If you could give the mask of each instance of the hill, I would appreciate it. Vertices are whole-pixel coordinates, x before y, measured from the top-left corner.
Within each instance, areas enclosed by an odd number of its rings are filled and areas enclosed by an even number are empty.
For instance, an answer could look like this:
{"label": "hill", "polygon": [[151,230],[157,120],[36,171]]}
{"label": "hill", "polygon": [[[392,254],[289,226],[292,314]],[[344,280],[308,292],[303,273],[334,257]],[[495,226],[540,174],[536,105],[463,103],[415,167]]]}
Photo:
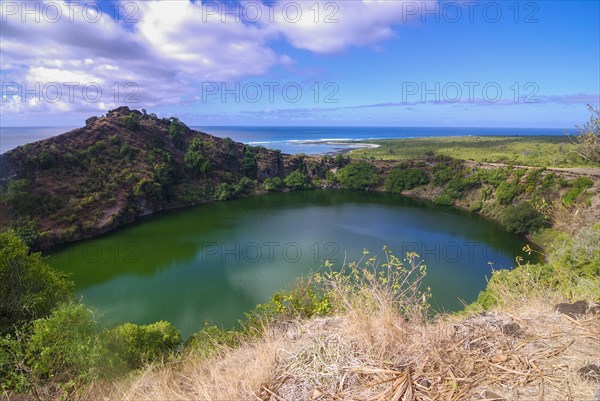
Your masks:
{"label": "hill", "polygon": [[46,249],[59,243],[87,238],[103,233],[147,215],[163,210],[206,202],[251,190],[255,180],[262,181],[271,177],[285,177],[293,168],[293,158],[276,151],[246,145],[192,130],[176,118],[168,119],[123,107],[108,112],[106,116],[88,118],[85,126],[58,136],[16,148],[0,156],[0,182],[4,203],[0,211],[0,226],[12,226],[36,249]]}

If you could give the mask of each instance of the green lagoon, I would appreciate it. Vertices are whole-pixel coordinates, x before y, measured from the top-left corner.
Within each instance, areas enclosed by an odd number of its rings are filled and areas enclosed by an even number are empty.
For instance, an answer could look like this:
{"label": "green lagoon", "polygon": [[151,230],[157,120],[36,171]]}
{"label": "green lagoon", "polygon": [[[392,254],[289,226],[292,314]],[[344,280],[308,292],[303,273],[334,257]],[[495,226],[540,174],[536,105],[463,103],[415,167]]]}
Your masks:
{"label": "green lagoon", "polygon": [[492,269],[513,268],[516,255],[526,257],[521,250],[526,240],[508,232],[496,223],[463,211],[384,193],[320,190],[271,194],[205,205],[161,214],[103,236],[66,247],[49,255],[48,264],[70,274],[75,283],[78,298],[98,312],[97,319],[106,326],[129,321],[142,325],[164,319],[173,322],[186,336],[200,329],[206,320],[231,327],[257,304],[267,301],[274,292],[287,286],[296,278],[321,268],[325,259],[339,265],[344,262],[358,260],[365,249],[382,258],[386,244],[399,258],[409,251],[415,251],[424,259],[428,273],[425,284],[433,290],[432,307],[439,311],[453,311],[474,300],[484,287]]}

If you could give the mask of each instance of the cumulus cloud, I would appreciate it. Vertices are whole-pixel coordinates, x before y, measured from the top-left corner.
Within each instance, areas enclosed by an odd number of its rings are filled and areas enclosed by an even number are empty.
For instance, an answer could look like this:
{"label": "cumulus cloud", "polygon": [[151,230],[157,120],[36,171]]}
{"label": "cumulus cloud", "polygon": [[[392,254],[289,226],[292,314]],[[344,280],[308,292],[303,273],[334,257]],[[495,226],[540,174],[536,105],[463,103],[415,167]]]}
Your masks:
{"label": "cumulus cloud", "polygon": [[415,14],[415,3],[424,8],[428,3],[436,3],[432,0],[428,0],[417,3],[412,0],[393,0],[331,1],[314,2],[287,0],[276,3],[273,18],[275,27],[293,46],[319,53],[336,53],[347,49],[351,47],[372,44],[394,36],[393,25],[408,22]]}
{"label": "cumulus cloud", "polygon": [[[145,1],[127,2],[134,21],[118,18],[86,3],[46,0],[2,3],[1,18],[2,57],[0,61],[3,113],[17,113],[31,111],[69,111],[90,112],[136,101],[142,106],[149,107],[197,100],[197,88],[203,81],[231,81],[264,74],[277,65],[290,65],[294,62],[287,54],[277,54],[271,44],[282,39],[295,47],[318,53],[334,53],[356,46],[373,44],[393,36],[393,24],[406,21],[404,1],[394,0],[331,1],[310,2],[285,0],[269,4],[254,0],[242,0],[233,6],[214,1]],[[57,90],[63,91],[57,100]]]}

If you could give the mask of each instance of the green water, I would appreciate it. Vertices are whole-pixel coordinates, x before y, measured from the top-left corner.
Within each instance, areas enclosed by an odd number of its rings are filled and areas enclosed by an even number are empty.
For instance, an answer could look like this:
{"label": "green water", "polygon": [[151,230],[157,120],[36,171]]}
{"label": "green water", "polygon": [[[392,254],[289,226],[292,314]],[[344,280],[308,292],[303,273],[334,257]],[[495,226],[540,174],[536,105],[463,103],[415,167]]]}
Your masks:
{"label": "green water", "polygon": [[524,243],[522,239],[507,232],[499,225],[477,216],[456,210],[389,194],[339,191],[306,191],[274,194],[212,204],[163,214],[95,239],[79,243],[56,252],[47,259],[50,265],[71,274],[78,295],[85,304],[94,307],[99,313],[99,319],[105,326],[128,321],[141,324],[164,320],[172,322],[186,335],[198,330],[206,320],[230,326],[257,304],[266,301],[276,290],[284,288],[296,278],[320,267],[324,259],[339,262],[357,260],[365,248],[375,255],[383,255],[382,248],[386,245],[398,256],[414,250],[423,257],[428,268],[426,283],[433,291],[432,305],[438,310],[459,310],[463,302],[471,302],[484,287],[492,269],[511,268]]}

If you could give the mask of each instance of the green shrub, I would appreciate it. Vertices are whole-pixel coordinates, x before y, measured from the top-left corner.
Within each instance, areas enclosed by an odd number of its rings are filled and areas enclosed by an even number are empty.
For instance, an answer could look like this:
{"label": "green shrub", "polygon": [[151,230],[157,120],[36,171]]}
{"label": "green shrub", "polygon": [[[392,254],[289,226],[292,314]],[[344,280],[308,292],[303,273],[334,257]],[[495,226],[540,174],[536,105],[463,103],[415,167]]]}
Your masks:
{"label": "green shrub", "polygon": [[181,343],[181,336],[179,332],[170,322],[160,321],[155,323],[147,325],[139,325],[131,323],[126,323],[115,327],[105,332],[102,336],[107,348],[125,362],[129,368],[136,369],[164,358],[175,350]]}
{"label": "green shrub", "polygon": [[186,349],[190,349],[196,355],[207,357],[216,355],[221,351],[233,348],[239,345],[243,334],[240,330],[231,330],[220,327],[212,323],[206,322],[200,331],[190,336],[186,342]]}
{"label": "green shrub", "polygon": [[509,168],[493,168],[489,169],[481,168],[477,170],[477,175],[480,181],[483,183],[492,185],[493,187],[497,187],[508,179],[510,175],[511,171]]}
{"label": "green shrub", "polygon": [[6,193],[3,194],[2,201],[8,205],[19,214],[24,215],[36,216],[43,214],[44,204],[42,197],[34,192],[34,181],[27,179],[17,179],[11,181],[8,186]]}
{"label": "green shrub", "polygon": [[465,193],[479,185],[480,185],[480,181],[475,176],[467,177],[463,177],[459,175],[455,177],[449,181],[445,190],[445,193],[453,199],[462,199]]}
{"label": "green shrub", "polygon": [[294,281],[288,290],[276,292],[267,303],[258,305],[248,316],[250,325],[254,323],[258,320],[265,320],[269,321],[278,320],[283,320],[300,317],[305,318],[310,318],[317,315],[326,315],[332,311],[332,306],[329,298],[322,285],[314,281],[312,277],[307,278],[300,278]]}
{"label": "green shrub", "polygon": [[502,218],[502,221],[508,230],[516,233],[522,235],[535,232],[547,225],[546,218],[529,203],[527,202],[523,202],[515,206],[511,206],[506,209]]}
{"label": "green shrub", "polygon": [[285,185],[289,188],[293,190],[297,190],[304,189],[308,186],[308,179],[304,174],[297,170],[295,170],[287,176],[284,180]]}
{"label": "green shrub", "polygon": [[134,130],[138,128],[139,128],[139,116],[135,113],[131,112],[129,115],[125,116],[122,120],[124,125],[130,130]]}
{"label": "green shrub", "polygon": [[507,182],[502,182],[498,187],[496,191],[496,198],[499,203],[503,205],[509,205],[519,193],[519,190],[516,184]]}
{"label": "green shrub", "polygon": [[554,245],[555,251],[553,256],[556,260],[559,266],[567,266],[575,272],[579,276],[594,278],[600,276],[600,223],[590,228],[584,228],[573,237],[566,237],[559,243]]}
{"label": "green shrub", "polygon": [[391,192],[399,193],[405,190],[409,190],[419,186],[427,184],[429,181],[427,174],[422,169],[407,169],[395,168],[389,174],[385,182],[385,187],[386,191]]}
{"label": "green shrub", "polygon": [[242,177],[238,183],[234,187],[234,191],[236,195],[239,194],[248,194],[254,190],[255,186],[255,182],[251,179],[247,177]]}
{"label": "green shrub", "polygon": [[83,383],[88,383],[101,377],[116,363],[101,343],[98,336],[100,328],[94,320],[92,314],[82,304],[77,305],[64,305],[53,311],[49,317],[36,320],[32,323],[31,334],[24,344],[25,368],[27,378],[31,386],[47,386],[59,389],[59,399],[72,399],[76,390],[81,389]]}
{"label": "green shrub", "polygon": [[274,178],[267,178],[263,183],[263,187],[266,191],[271,192],[279,191],[283,188],[285,184],[281,178],[277,177],[272,177]]}
{"label": "green shrub", "polygon": [[120,145],[121,141],[121,140],[119,136],[120,135],[114,134],[110,136],[109,137],[109,142],[110,144],[115,146]]}
{"label": "green shrub", "polygon": [[449,194],[445,193],[441,194],[441,195],[434,199],[434,203],[440,205],[446,205],[450,206],[454,204],[454,199]]}
{"label": "green shrub", "polygon": [[562,202],[567,206],[572,206],[584,191],[589,188],[593,187],[593,181],[586,177],[578,177],[573,183],[573,188],[567,192],[563,198],[562,197]]}
{"label": "green shrub", "polygon": [[172,117],[169,121],[168,132],[169,136],[172,140],[176,147],[182,148],[184,144],[184,139],[183,137],[186,126],[182,123],[181,123],[179,119]]}
{"label": "green shrub", "polygon": [[235,195],[235,189],[232,185],[225,183],[220,183],[215,190],[215,199],[223,201],[223,200],[227,200],[233,198]]}
{"label": "green shrub", "polygon": [[244,157],[241,164],[242,168],[242,174],[253,179],[255,179],[257,175],[258,170],[258,166],[257,162],[259,157],[259,147],[247,146],[244,149]]}
{"label": "green shrub", "polygon": [[203,175],[207,175],[210,170],[211,166],[210,162],[203,152],[204,145],[204,141],[201,139],[196,137],[192,139],[192,140],[184,156],[184,162],[187,168],[188,168],[194,172],[198,172]]}
{"label": "green shrub", "polygon": [[43,263],[41,255],[37,253],[30,254],[27,245],[11,230],[0,233],[0,333],[7,331],[13,331],[19,325],[34,319],[47,316],[58,303],[68,300],[71,295],[72,283],[66,280],[64,275],[53,270]]}
{"label": "green shrub", "polygon": [[432,167],[433,177],[432,181],[435,186],[440,186],[446,183],[458,175],[461,174],[462,166],[461,162],[449,158],[443,157],[438,157],[438,162]]}
{"label": "green shrub", "polygon": [[367,162],[361,161],[361,162],[349,164],[339,170],[336,176],[337,179],[343,187],[347,189],[361,190],[379,185],[380,177],[374,166]]}

